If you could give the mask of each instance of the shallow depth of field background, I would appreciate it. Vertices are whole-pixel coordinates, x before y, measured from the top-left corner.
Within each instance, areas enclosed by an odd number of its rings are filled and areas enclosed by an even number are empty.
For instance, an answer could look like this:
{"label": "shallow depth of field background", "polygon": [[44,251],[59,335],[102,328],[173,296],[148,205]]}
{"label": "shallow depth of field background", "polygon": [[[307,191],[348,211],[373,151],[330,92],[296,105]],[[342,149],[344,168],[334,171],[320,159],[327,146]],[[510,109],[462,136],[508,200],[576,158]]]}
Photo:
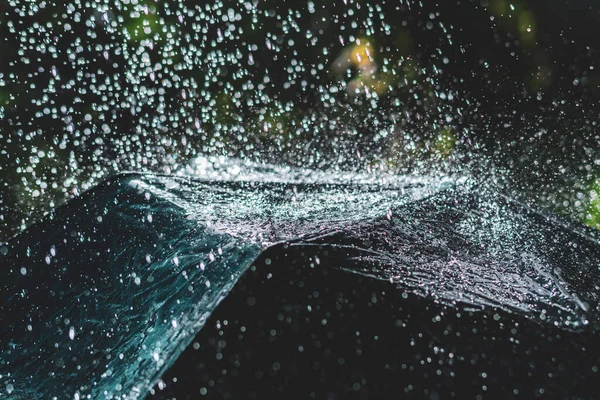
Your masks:
{"label": "shallow depth of field background", "polygon": [[598,133],[600,82],[599,45],[600,7],[594,0],[562,1],[554,0],[394,1],[338,0],[333,1],[225,0],[210,2],[165,0],[47,1],[5,0],[0,5],[0,241],[14,235],[44,213],[114,172],[130,170],[175,173],[196,157],[228,156],[254,161],[322,169],[370,172],[471,174],[478,179],[495,180],[502,190],[592,226],[600,226],[600,143]]}

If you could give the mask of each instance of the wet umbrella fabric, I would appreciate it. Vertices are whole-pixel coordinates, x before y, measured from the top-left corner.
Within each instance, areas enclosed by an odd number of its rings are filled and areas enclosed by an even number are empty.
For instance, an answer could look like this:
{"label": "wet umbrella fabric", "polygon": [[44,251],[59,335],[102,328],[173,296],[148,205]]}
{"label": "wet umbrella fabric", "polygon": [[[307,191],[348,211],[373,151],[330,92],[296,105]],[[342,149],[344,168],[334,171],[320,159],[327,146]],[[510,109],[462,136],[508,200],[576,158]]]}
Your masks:
{"label": "wet umbrella fabric", "polygon": [[[0,247],[0,389],[13,398],[143,398],[149,395],[161,398],[197,398],[198,393],[219,398],[264,398],[270,393],[301,398],[393,397],[399,393],[426,396],[482,394],[492,390],[511,395],[552,393],[563,396],[584,396],[599,370],[597,329],[599,249],[596,232],[527,206],[487,188],[457,181],[402,177],[385,183],[346,182],[224,181],[126,173],[107,180]],[[162,377],[162,384],[149,390]]]}

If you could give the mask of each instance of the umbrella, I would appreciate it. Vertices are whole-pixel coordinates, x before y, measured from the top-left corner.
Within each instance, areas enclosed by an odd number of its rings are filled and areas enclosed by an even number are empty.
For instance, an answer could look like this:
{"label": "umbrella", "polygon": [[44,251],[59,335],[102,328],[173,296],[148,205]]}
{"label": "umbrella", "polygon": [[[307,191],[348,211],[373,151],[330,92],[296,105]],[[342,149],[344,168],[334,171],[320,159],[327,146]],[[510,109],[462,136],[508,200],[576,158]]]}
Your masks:
{"label": "umbrella", "polygon": [[598,369],[598,340],[595,334],[598,305],[598,233],[522,203],[485,184],[468,180],[401,177],[385,180],[338,179],[334,176],[296,179],[229,180],[131,173],[114,176],[62,207],[0,247],[0,386],[13,398],[196,398],[200,395],[222,398],[368,398],[453,395],[459,397],[489,393],[581,396],[593,385]]}

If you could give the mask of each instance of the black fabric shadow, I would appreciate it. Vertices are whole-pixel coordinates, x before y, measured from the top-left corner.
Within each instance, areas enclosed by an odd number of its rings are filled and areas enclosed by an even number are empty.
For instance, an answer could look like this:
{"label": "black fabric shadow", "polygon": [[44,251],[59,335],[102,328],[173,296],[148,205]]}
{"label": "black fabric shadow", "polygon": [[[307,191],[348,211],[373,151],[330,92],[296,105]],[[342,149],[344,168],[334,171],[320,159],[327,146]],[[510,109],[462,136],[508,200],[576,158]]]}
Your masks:
{"label": "black fabric shadow", "polygon": [[600,365],[599,340],[595,334],[571,332],[547,326],[500,310],[474,311],[440,305],[431,300],[398,290],[392,283],[333,268],[339,258],[331,247],[292,245],[277,246],[266,251],[245,274],[229,295],[218,307],[192,343],[166,373],[148,398],[155,400],[176,399],[299,399],[510,398],[514,397],[593,398]]}

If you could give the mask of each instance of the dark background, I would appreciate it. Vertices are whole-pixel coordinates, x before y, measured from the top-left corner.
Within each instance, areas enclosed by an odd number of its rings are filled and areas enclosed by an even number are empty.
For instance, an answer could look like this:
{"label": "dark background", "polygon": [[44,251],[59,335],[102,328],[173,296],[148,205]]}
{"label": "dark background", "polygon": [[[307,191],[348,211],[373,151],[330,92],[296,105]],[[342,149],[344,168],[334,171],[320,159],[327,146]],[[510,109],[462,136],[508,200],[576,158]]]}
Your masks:
{"label": "dark background", "polygon": [[600,11],[595,1],[516,1],[500,0],[466,1],[229,1],[199,3],[194,1],[34,2],[8,0],[0,3],[0,241],[16,233],[38,216],[106,176],[124,170],[174,171],[196,156],[228,155],[256,161],[292,164],[322,169],[424,173],[436,170],[497,180],[500,188],[595,227],[600,221],[595,192],[600,159],[597,122],[600,94],[600,70],[597,39]]}

